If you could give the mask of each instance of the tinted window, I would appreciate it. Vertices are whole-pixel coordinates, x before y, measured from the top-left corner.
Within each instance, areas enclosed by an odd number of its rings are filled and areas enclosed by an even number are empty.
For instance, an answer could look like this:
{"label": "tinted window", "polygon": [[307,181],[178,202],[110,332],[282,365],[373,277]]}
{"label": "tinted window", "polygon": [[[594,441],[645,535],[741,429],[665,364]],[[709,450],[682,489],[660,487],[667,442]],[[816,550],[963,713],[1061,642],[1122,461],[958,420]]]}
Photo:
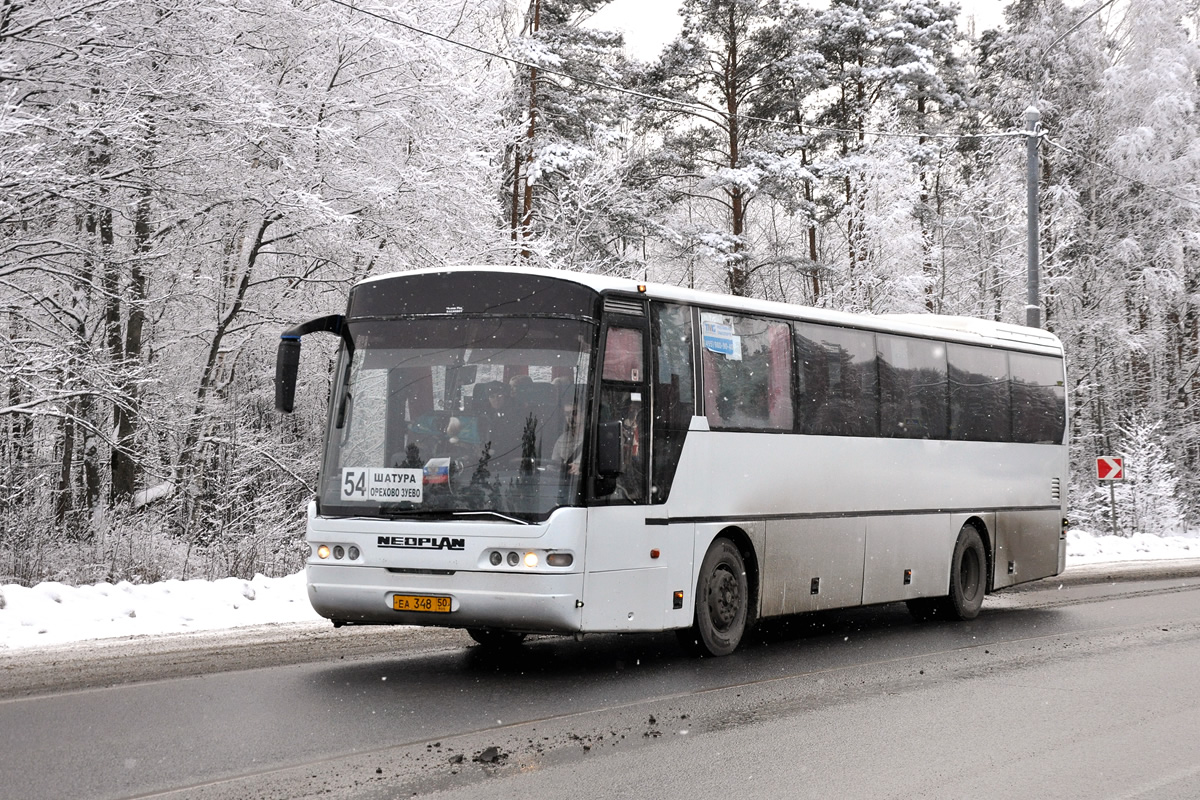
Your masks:
{"label": "tinted window", "polygon": [[1058,443],[1062,441],[1065,425],[1065,391],[1061,359],[1024,353],[1009,353],[1012,384],[1012,429],[1014,441],[1030,443]]}
{"label": "tinted window", "polygon": [[646,476],[644,455],[646,451],[646,412],[640,388],[624,383],[605,381],[601,385],[598,421],[601,430],[607,427],[620,437],[620,465],[613,491],[602,491],[605,500],[612,503],[644,502],[646,498]]}
{"label": "tinted window", "polygon": [[609,502],[644,502],[646,498],[646,477],[644,457],[646,450],[645,437],[647,432],[642,381],[646,378],[643,366],[643,330],[634,328],[610,327],[607,332],[602,374],[598,422],[602,429],[607,424],[614,424],[620,435],[620,472],[614,492],[603,494]]}
{"label": "tinted window", "polygon": [[947,356],[946,343],[916,338],[878,334],[881,436],[907,438],[946,438],[948,427]]}
{"label": "tinted window", "polygon": [[792,430],[793,414],[791,389],[792,357],[790,327],[782,322],[710,312],[701,312],[705,393],[705,412],[711,427],[759,430]]}
{"label": "tinted window", "polygon": [[948,345],[951,405],[950,438],[957,440],[996,441],[1011,441],[1010,400],[1008,373],[1008,354],[1004,351],[961,345]]}
{"label": "tinted window", "polygon": [[690,309],[683,306],[656,304],[652,307],[656,347],[656,368],[654,384],[654,437],[651,493],[653,501],[662,501],[668,496],[683,445],[695,408],[692,325]]}
{"label": "tinted window", "polygon": [[593,290],[567,281],[541,276],[482,269],[473,271],[405,275],[364,282],[351,291],[348,314],[353,317],[443,314],[561,314],[594,316],[598,297]]}
{"label": "tinted window", "polygon": [[800,360],[799,403],[800,430],[804,433],[823,435],[877,436],[879,416],[875,336],[869,332],[801,322],[797,327],[796,343]]}
{"label": "tinted window", "polygon": [[644,373],[642,366],[642,331],[637,329],[612,327],[608,330],[602,376],[604,380],[640,382]]}

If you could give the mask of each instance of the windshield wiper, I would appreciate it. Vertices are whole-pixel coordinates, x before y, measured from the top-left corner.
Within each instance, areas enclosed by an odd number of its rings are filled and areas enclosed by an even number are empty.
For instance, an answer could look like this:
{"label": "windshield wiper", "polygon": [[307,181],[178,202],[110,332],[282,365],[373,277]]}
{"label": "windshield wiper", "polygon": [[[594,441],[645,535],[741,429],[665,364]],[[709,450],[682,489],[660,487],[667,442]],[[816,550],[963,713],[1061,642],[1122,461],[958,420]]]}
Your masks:
{"label": "windshield wiper", "polygon": [[428,519],[450,519],[459,517],[486,516],[521,525],[530,525],[530,521],[489,510],[479,511],[456,511],[448,509],[425,509],[413,507],[398,507],[400,504],[381,504],[378,511],[379,516],[395,519],[415,518]]}
{"label": "windshield wiper", "polygon": [[494,511],[459,511],[453,512],[453,516],[457,517],[466,516],[489,516],[521,525],[530,525],[530,521],[510,516]]}

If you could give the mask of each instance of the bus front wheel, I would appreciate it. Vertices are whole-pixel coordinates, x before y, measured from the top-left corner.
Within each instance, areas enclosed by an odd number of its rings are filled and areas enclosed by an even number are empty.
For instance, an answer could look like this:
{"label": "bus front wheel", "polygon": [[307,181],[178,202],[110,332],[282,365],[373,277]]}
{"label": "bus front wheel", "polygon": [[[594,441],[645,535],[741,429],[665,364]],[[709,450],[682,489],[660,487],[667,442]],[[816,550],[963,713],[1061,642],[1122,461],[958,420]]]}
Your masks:
{"label": "bus front wheel", "polygon": [[695,621],[693,627],[678,631],[679,639],[686,649],[701,655],[723,656],[732,653],[740,643],[747,626],[749,595],[749,589],[744,560],[737,546],[730,540],[722,537],[715,540],[708,550],[702,563],[697,586],[695,605]]}
{"label": "bus front wheel", "polygon": [[962,526],[953,551],[948,595],[942,597],[913,599],[906,602],[911,614],[918,619],[940,618],[965,621],[976,618],[980,612],[986,592],[987,576],[987,556],[981,535],[974,525],[967,523]]}

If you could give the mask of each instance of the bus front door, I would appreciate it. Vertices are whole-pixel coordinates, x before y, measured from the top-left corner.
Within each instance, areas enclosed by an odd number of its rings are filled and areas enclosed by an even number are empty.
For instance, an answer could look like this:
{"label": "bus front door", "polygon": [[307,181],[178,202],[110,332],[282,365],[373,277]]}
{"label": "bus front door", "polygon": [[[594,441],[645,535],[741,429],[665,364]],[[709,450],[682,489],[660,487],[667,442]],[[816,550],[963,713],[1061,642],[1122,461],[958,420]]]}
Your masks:
{"label": "bus front door", "polygon": [[655,542],[647,527],[649,484],[645,461],[648,454],[648,388],[645,318],[618,322],[610,320],[604,332],[600,389],[593,405],[592,454],[590,467],[588,529],[584,593],[583,624],[584,631],[663,630],[671,604],[668,566],[674,548]]}

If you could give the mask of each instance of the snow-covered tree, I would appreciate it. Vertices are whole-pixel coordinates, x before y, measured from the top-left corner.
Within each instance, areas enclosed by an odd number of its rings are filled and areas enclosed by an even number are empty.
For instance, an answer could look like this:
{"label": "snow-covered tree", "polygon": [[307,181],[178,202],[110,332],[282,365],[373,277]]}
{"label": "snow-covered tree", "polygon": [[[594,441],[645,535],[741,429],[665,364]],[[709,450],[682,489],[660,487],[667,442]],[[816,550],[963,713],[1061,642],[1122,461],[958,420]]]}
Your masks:
{"label": "snow-covered tree", "polygon": [[640,244],[644,236],[643,197],[631,174],[637,144],[629,118],[636,116],[636,98],[619,90],[637,82],[637,67],[624,56],[622,35],[583,24],[610,0],[530,0],[524,16],[522,30],[511,50],[522,65],[515,67],[511,115],[516,135],[505,153],[506,171],[503,201],[513,245],[520,260],[586,271],[641,272]]}
{"label": "snow-covered tree", "polygon": [[653,156],[651,168],[677,202],[688,209],[686,227],[674,220],[678,236],[695,244],[720,267],[720,284],[733,294],[749,294],[754,273],[773,262],[774,255],[766,248],[756,251],[751,210],[760,197],[790,198],[803,194],[799,187],[811,178],[794,140],[788,140],[787,130],[755,118],[755,110],[780,107],[774,96],[783,89],[776,63],[788,56],[789,37],[777,4],[760,0],[685,0],[680,12],[684,19],[681,35],[668,46],[653,70],[652,88],[680,105],[664,104],[661,110],[662,148]]}
{"label": "snow-covered tree", "polygon": [[297,318],[342,307],[348,282],[379,270],[501,256],[505,240],[493,209],[499,166],[490,159],[503,102],[503,71],[419,30],[493,44],[498,40],[495,9],[485,4],[467,18],[456,3],[363,12],[319,2],[148,2],[144,0],[52,0],[37,4],[0,3],[0,180],[7,188],[0,198],[0,357],[4,365],[2,481],[0,547],[12,554],[31,541],[52,542],[60,529],[84,540],[120,526],[130,513],[158,514],[179,539],[226,552],[238,571],[252,570],[265,545],[292,564],[280,532],[295,536],[307,476],[282,469],[290,449],[315,469],[320,414],[301,415],[280,426],[269,400],[274,337]]}
{"label": "snow-covered tree", "polygon": [[1088,526],[1098,530],[1108,529],[1112,524],[1111,498],[1116,500],[1117,530],[1126,537],[1138,533],[1161,535],[1178,533],[1185,523],[1189,509],[1181,502],[1177,469],[1163,436],[1163,420],[1151,422],[1140,415],[1118,429],[1118,439],[1113,452],[1123,457],[1124,479],[1111,487],[1090,482],[1094,488],[1075,499],[1082,520]]}

